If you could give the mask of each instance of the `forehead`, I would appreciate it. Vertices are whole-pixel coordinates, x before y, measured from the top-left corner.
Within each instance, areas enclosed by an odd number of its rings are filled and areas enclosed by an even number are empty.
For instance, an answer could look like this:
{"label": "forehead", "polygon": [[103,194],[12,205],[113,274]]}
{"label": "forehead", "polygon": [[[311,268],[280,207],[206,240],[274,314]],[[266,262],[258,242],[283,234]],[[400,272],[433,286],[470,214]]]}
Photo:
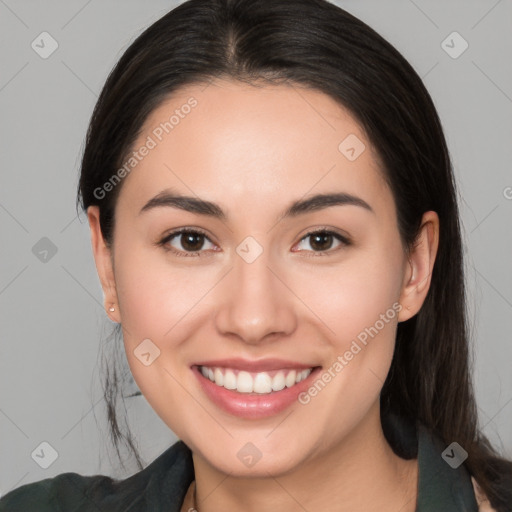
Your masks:
{"label": "forehead", "polygon": [[389,194],[375,152],[364,132],[352,115],[332,98],[318,91],[290,85],[251,85],[239,82],[218,80],[209,84],[197,84],[184,87],[163,102],[149,115],[132,149],[139,154],[124,181],[120,199],[125,198],[132,205],[142,206],[144,200],[166,188],[173,188],[192,195],[247,207],[251,201],[260,205],[262,200],[269,207],[284,196],[300,197],[311,192],[324,192],[329,189],[366,195],[368,201],[382,199],[382,193]]}

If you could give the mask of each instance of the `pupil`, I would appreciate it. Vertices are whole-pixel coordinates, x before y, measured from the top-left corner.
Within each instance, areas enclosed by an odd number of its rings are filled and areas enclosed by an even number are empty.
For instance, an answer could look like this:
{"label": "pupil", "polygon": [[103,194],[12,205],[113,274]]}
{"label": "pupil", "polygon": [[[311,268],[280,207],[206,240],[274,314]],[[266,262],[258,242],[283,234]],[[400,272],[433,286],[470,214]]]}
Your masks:
{"label": "pupil", "polygon": [[[203,235],[190,233],[185,235],[185,243],[181,243],[185,249],[194,250],[198,250],[201,248],[202,244],[202,239]],[[194,244],[194,240],[195,238],[195,242]]]}
{"label": "pupil", "polygon": [[[324,250],[330,248],[331,243],[332,239],[332,235],[328,234],[317,234],[312,237],[311,245],[314,250]],[[317,242],[319,239],[321,243],[317,244]],[[324,242],[328,242],[327,244]]]}

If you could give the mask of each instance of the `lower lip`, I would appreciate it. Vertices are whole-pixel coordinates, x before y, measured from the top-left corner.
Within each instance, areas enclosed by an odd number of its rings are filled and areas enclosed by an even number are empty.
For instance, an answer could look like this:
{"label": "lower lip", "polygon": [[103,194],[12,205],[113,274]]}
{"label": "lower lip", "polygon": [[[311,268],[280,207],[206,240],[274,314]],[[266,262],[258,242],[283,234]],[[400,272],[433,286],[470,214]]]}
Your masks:
{"label": "lower lip", "polygon": [[216,384],[203,376],[198,366],[193,366],[192,370],[198,379],[201,386],[204,392],[213,403],[225,411],[236,416],[248,419],[257,419],[269,417],[277,414],[292,405],[297,399],[299,394],[307,389],[314,378],[321,369],[320,367],[314,368],[308,377],[291,387],[278,391],[267,394],[258,394],[240,393],[236,391],[230,390]]}

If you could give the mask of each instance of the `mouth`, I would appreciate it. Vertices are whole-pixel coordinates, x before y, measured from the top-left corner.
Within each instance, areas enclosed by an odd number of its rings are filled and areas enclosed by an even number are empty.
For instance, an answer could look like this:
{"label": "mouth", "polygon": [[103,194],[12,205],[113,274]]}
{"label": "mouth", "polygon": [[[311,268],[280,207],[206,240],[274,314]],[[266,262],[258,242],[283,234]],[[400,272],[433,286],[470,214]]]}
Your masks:
{"label": "mouth", "polygon": [[250,372],[233,368],[229,368],[205,366],[198,366],[199,370],[203,376],[220,387],[240,393],[250,394],[268,394],[280,391],[285,388],[291,388],[308,377],[315,367],[311,367],[306,369],[284,369],[259,372]]}
{"label": "mouth", "polygon": [[232,415],[247,419],[255,419],[264,418],[275,415],[291,406],[296,401],[299,394],[308,388],[321,370],[321,366],[309,366],[297,363],[274,360],[269,360],[258,362],[250,362],[238,360],[207,362],[192,365],[192,370],[199,382],[201,388],[205,395],[213,404]]}

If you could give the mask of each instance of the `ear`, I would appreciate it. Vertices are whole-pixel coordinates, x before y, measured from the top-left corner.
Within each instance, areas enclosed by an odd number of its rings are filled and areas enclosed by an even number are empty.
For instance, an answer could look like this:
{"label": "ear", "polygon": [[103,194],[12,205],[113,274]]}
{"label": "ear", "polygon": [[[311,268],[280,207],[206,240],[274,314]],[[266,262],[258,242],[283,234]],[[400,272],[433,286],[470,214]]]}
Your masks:
{"label": "ear", "polygon": [[[116,290],[111,249],[107,245],[104,240],[100,225],[100,212],[98,206],[90,206],[87,210],[87,215],[91,232],[91,241],[96,267],[103,291],[104,295],[104,307],[110,319],[116,323],[120,323],[119,305]],[[113,304],[115,308],[114,313],[108,310]]]}
{"label": "ear", "polygon": [[415,315],[420,309],[424,301],[430,287],[432,273],[439,243],[439,219],[437,213],[432,211],[428,211],[423,215],[419,233],[408,256],[401,293],[399,301],[402,307],[398,317],[399,322],[407,320]]}

